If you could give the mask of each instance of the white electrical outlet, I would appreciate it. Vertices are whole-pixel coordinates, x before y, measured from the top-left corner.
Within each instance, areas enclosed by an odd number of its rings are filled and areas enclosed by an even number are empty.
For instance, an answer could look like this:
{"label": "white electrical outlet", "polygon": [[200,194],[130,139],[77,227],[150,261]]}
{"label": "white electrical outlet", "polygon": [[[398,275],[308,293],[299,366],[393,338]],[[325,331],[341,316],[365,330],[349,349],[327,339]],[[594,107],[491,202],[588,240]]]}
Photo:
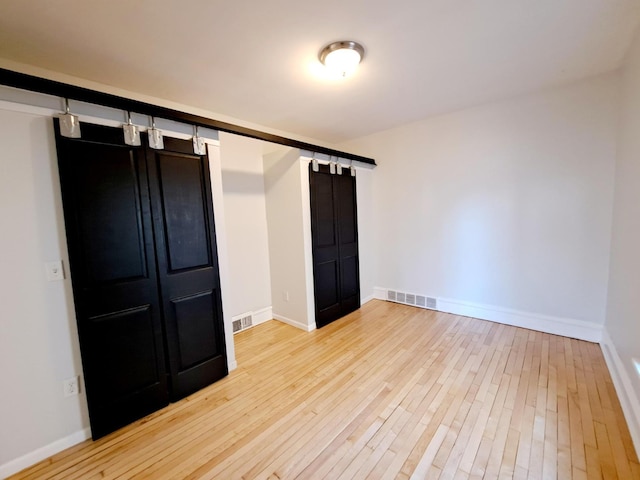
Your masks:
{"label": "white electrical outlet", "polygon": [[64,279],[64,271],[61,259],[60,261],[49,262],[45,264],[46,276],[48,281],[52,282],[53,281],[59,281]]}
{"label": "white electrical outlet", "polygon": [[79,377],[75,376],[67,379],[63,381],[63,393],[65,397],[73,396],[79,394]]}
{"label": "white electrical outlet", "polygon": [[288,291],[284,291],[282,295],[285,302],[289,302],[289,293]]}

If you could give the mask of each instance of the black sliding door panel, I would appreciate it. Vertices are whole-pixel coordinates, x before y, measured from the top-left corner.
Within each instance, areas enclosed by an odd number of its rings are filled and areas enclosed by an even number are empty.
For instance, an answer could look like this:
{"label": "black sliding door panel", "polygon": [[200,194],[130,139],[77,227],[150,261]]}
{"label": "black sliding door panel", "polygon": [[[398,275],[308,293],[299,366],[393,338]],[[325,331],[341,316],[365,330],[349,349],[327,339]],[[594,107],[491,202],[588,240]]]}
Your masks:
{"label": "black sliding door panel", "polygon": [[57,120],[55,128],[72,281],[92,435],[96,439],[148,414],[225,376],[227,369],[208,159],[193,155],[191,142],[166,138],[164,151],[123,145],[123,130],[82,124],[82,140],[61,137]]}
{"label": "black sliding door panel", "polygon": [[97,438],[168,404],[160,301],[158,293],[153,235],[145,156],[141,151],[122,145],[122,139],[112,135],[112,129],[83,124],[83,139],[61,138],[56,120],[56,139],[72,279],[85,382],[93,437]]}
{"label": "black sliding door panel", "polygon": [[196,365],[200,364],[221,354],[216,341],[217,337],[214,324],[211,320],[212,312],[215,312],[216,305],[213,291],[209,291],[171,301],[176,324],[178,355],[178,371],[184,371]]}
{"label": "black sliding door panel", "polygon": [[318,287],[315,294],[316,300],[316,306],[319,312],[323,313],[330,309],[340,307],[339,276],[339,265],[336,259],[316,263],[314,273],[315,283]]}
{"label": "black sliding door panel", "polygon": [[148,151],[147,156],[150,176],[156,180],[150,184],[153,200],[153,214],[157,248],[158,268],[163,306],[172,400],[178,400],[227,375],[220,288],[208,162],[207,157],[192,154],[191,142],[166,138],[164,151]]}
{"label": "black sliding door panel", "polygon": [[343,312],[350,312],[360,307],[359,270],[358,243],[355,178],[346,173],[345,175],[334,175],[334,181],[336,185],[335,194],[337,199],[336,206],[336,222],[338,227],[340,268],[340,295]]}
{"label": "black sliding door panel", "polygon": [[203,180],[201,172],[202,165],[198,157],[181,156],[160,152],[156,156],[161,189],[162,207],[164,218],[165,238],[168,270],[173,273],[180,270],[211,266],[211,258],[209,248],[210,240],[208,231]]}
{"label": "black sliding door panel", "polygon": [[312,211],[315,229],[313,229],[315,245],[321,255],[321,249],[328,249],[332,257],[338,245],[337,231],[335,221],[335,198],[333,178],[329,175],[323,174],[319,174],[312,177],[313,185],[313,195],[315,200]]}
{"label": "black sliding door panel", "polygon": [[360,307],[358,244],[355,178],[348,174],[340,175],[330,173],[328,166],[320,165],[320,172],[315,172],[310,168],[310,184],[312,239],[316,325],[320,328]]}

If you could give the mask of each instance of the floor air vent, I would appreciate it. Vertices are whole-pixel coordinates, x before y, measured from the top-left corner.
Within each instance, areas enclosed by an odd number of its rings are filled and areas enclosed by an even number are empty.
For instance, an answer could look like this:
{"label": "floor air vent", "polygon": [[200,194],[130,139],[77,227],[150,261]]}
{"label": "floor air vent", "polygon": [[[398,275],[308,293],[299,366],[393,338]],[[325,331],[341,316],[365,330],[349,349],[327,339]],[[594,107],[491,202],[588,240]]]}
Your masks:
{"label": "floor air vent", "polygon": [[409,293],[400,292],[391,290],[387,290],[386,300],[389,301],[415,306],[422,308],[437,310],[437,298]]}
{"label": "floor air vent", "polygon": [[252,316],[252,312],[250,312],[232,318],[233,333],[235,333],[250,327],[253,325]]}

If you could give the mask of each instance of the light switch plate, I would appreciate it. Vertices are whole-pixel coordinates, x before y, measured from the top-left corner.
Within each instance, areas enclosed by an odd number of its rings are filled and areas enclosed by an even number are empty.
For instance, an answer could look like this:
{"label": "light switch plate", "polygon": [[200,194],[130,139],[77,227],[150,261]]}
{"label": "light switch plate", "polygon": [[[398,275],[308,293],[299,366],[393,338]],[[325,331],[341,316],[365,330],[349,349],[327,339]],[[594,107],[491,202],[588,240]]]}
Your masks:
{"label": "light switch plate", "polygon": [[45,263],[46,274],[47,280],[51,282],[54,281],[59,281],[64,279],[64,272],[63,268],[62,261],[56,261],[52,262]]}

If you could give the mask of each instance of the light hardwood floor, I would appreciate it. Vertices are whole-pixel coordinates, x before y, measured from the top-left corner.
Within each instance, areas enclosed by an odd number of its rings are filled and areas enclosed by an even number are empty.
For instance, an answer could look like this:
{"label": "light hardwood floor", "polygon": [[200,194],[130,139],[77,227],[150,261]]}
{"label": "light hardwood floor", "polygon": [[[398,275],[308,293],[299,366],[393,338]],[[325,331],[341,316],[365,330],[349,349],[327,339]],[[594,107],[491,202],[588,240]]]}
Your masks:
{"label": "light hardwood floor", "polygon": [[272,320],[235,336],[239,368],[218,383],[96,442],[87,441],[14,476],[20,479],[54,478],[59,479],[234,479],[409,478],[446,479],[515,478],[542,479],[599,478],[640,479],[640,467],[599,345],[498,324],[373,300],[359,311],[310,334]]}

